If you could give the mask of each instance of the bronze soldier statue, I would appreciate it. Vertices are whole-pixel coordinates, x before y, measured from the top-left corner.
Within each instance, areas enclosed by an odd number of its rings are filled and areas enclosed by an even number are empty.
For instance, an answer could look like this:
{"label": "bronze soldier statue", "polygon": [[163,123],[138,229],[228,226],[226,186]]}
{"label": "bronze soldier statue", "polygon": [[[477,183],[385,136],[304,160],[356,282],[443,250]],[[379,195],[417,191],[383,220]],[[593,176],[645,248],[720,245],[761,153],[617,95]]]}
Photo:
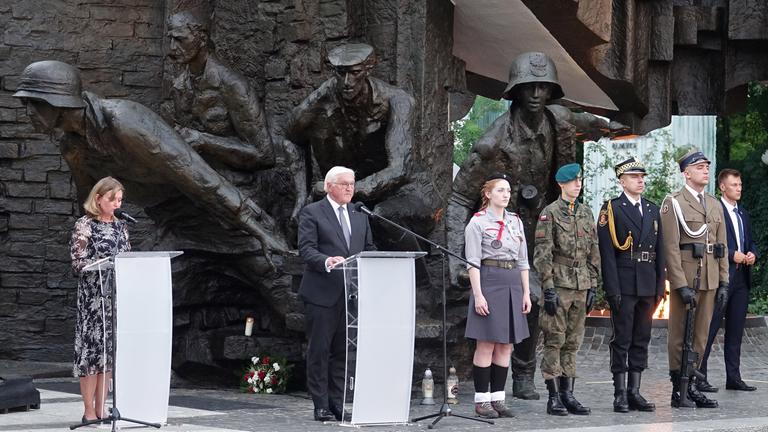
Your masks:
{"label": "bronze soldier statue", "polygon": [[540,315],[540,326],[544,336],[541,370],[549,395],[546,413],[553,415],[565,415],[569,414],[586,415],[591,413],[590,408],[583,406],[573,395],[576,373],[576,355],[584,336],[586,314],[592,308],[595,293],[600,284],[600,255],[594,217],[588,206],[578,202],[581,186],[581,166],[573,162],[558,169],[555,178],[562,191],[561,196],[543,209],[538,221],[535,233],[534,266],[541,277],[542,299],[540,306],[545,310]]}
{"label": "bronze soldier statue", "polygon": [[[717,401],[708,398],[697,389],[695,376],[680,375],[683,369],[694,370],[699,366],[696,358],[704,353],[708,337],[710,322],[715,308],[723,308],[727,299],[729,276],[727,256],[726,229],[722,207],[717,199],[706,193],[704,189],[709,181],[709,170],[710,162],[703,153],[692,149],[677,162],[685,179],[685,187],[665,198],[662,205],[661,212],[667,275],[670,285],[670,312],[668,328],[669,369],[673,386],[671,400],[671,407],[691,407],[694,402],[696,407],[717,408]],[[685,340],[686,315],[690,309],[694,309],[690,340]],[[690,364],[684,364],[684,346],[692,346],[694,354]],[[687,383],[687,389],[681,387],[681,383]]]}
{"label": "bronze soldier statue", "polygon": [[[355,171],[357,179],[355,197],[364,201],[376,214],[396,221],[424,235],[434,227],[433,215],[439,206],[438,197],[426,172],[415,159],[412,127],[414,99],[403,90],[371,76],[371,70],[377,62],[373,47],[366,44],[348,44],[332,49],[328,55],[328,61],[335,74],[307,97],[292,113],[285,131],[286,139],[293,143],[293,171],[296,180],[297,198],[293,213],[294,218],[313,193],[319,195],[320,175],[336,165],[347,166]],[[383,248],[397,248],[407,250],[420,250],[415,240],[384,223],[373,223],[374,237]]]}
{"label": "bronze soldier statue", "polygon": [[[464,250],[463,230],[470,217],[477,209],[476,191],[480,189],[485,178],[493,172],[505,172],[511,176],[512,197],[509,207],[523,219],[526,238],[533,238],[537,217],[545,206],[559,197],[560,189],[553,179],[556,168],[576,159],[576,131],[617,130],[625,127],[615,122],[608,123],[588,113],[574,113],[561,105],[547,105],[550,100],[564,97],[554,62],[545,54],[532,52],[519,55],[510,67],[509,83],[502,97],[512,101],[508,114],[500,116],[474,145],[453,182],[453,189],[446,214],[447,246],[453,250]],[[516,345],[512,354],[513,396],[524,399],[539,399],[533,380],[536,364],[535,349],[538,338],[539,310],[537,304],[541,293],[536,272],[531,271],[531,292],[533,308],[527,317],[531,337]],[[451,282],[466,285],[466,270],[455,259],[451,265]],[[528,242],[529,256],[533,255],[534,242]]]}
{"label": "bronze soldier statue", "polygon": [[613,330],[610,346],[610,367],[614,383],[613,411],[625,413],[631,410],[655,411],[655,405],[647,401],[639,392],[642,373],[648,366],[648,346],[651,338],[652,316],[665,291],[666,279],[659,208],[656,204],[642,197],[645,186],[646,169],[641,162],[632,157],[614,166],[615,171],[624,192],[618,197],[605,202],[599,214],[598,231],[604,292],[610,306]]}
{"label": "bronze soldier statue", "polygon": [[[214,169],[171,127],[147,107],[131,101],[118,99],[103,99],[90,92],[82,92],[79,71],[70,65],[57,61],[41,61],[30,64],[22,73],[15,97],[21,99],[35,128],[43,133],[57,131],[62,154],[70,167],[82,202],[96,179],[109,175],[117,176],[131,187],[132,198],[149,212],[164,204],[170,208],[165,214],[176,214],[175,225],[166,227],[170,230],[185,230],[187,210],[194,208],[209,215],[212,222],[232,231],[244,231],[259,240],[267,260],[271,263],[269,251],[288,252],[289,248],[284,239],[276,232],[274,220],[254,202]],[[181,203],[181,197],[187,197],[186,206]]]}
{"label": "bronze soldier statue", "polygon": [[180,134],[206,160],[219,162],[229,168],[248,170],[269,168],[275,164],[275,154],[265,115],[259,99],[244,77],[221,62],[213,51],[213,46],[209,36],[209,21],[198,10],[180,12],[170,16],[167,23],[169,42],[168,58],[180,66],[180,74],[174,78],[170,93],[171,100],[163,104],[160,114],[175,126]]}

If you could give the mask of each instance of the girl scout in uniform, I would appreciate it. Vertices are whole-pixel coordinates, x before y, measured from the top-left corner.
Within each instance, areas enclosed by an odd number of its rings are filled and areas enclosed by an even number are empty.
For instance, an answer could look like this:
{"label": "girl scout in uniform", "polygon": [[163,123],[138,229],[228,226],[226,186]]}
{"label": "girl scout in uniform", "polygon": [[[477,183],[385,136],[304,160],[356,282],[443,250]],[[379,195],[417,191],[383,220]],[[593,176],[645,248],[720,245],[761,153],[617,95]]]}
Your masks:
{"label": "girl scout in uniform", "polygon": [[485,418],[511,417],[512,413],[505,403],[505,384],[513,345],[529,337],[528,325],[524,315],[530,311],[529,286],[529,266],[526,240],[521,219],[515,214],[506,210],[511,195],[509,177],[503,174],[495,174],[486,180],[481,191],[482,204],[480,211],[473,216],[465,229],[465,255],[468,261],[481,268],[469,267],[469,275],[472,291],[469,304],[465,337],[477,340],[473,363],[473,370],[475,389],[475,410],[477,415]]}

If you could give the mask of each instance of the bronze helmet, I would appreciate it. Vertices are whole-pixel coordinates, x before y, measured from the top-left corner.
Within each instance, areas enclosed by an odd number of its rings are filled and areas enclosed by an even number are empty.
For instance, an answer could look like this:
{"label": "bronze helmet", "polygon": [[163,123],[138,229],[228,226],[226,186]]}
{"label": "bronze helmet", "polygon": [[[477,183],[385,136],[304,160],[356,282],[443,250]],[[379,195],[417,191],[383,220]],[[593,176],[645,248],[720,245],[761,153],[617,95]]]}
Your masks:
{"label": "bronze helmet", "polygon": [[508,84],[502,96],[506,99],[512,100],[512,90],[517,86],[524,83],[541,82],[549,83],[553,84],[551,99],[558,99],[564,96],[558,77],[556,66],[550,57],[540,52],[529,52],[520,55],[516,58],[510,67]]}
{"label": "bronze helmet", "polygon": [[42,100],[55,107],[68,108],[83,108],[85,104],[81,96],[81,80],[79,71],[69,64],[53,60],[34,62],[27,66],[21,74],[20,81],[16,92],[13,96],[19,98],[29,98]]}

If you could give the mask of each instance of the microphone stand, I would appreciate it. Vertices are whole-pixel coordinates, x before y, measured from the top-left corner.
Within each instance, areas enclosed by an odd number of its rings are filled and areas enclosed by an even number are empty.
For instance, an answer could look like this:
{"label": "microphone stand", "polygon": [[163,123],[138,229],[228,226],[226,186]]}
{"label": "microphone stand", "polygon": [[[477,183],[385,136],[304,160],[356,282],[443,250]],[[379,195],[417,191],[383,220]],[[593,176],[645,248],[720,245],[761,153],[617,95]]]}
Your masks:
{"label": "microphone stand", "polygon": [[457,417],[469,420],[491,424],[495,424],[493,420],[478,418],[456,414],[453,413],[447,401],[448,388],[447,383],[448,372],[447,355],[446,292],[446,276],[447,274],[446,255],[449,255],[471,266],[479,269],[479,266],[469,262],[462,257],[439,244],[427,239],[404,227],[382,216],[375,214],[369,209],[360,203],[356,203],[354,207],[356,210],[361,211],[373,219],[379,219],[420,240],[430,245],[440,252],[442,264],[442,279],[441,283],[442,287],[442,345],[443,355],[444,389],[443,402],[440,409],[437,413],[411,419],[414,423],[427,419],[434,418],[434,421],[427,427],[432,430],[438,422],[446,417]]}

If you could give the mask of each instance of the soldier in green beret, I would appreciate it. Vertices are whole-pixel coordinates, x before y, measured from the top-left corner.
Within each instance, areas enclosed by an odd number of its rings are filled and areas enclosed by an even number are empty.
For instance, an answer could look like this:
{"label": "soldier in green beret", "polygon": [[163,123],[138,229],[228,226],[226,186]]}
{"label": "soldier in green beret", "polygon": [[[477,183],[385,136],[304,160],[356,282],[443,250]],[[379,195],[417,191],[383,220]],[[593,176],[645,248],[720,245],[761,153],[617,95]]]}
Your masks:
{"label": "soldier in green beret", "polygon": [[545,207],[539,217],[535,233],[534,266],[539,273],[541,280],[544,313],[540,315],[540,326],[544,335],[544,347],[541,364],[541,368],[548,392],[547,413],[554,415],[588,415],[591,411],[572,396],[576,374],[576,354],[583,339],[586,314],[592,306],[595,291],[598,287],[600,279],[600,257],[594,217],[589,207],[577,201],[582,185],[580,164],[573,163],[562,166],[556,173],[555,178],[561,190],[561,196],[554,202]]}

